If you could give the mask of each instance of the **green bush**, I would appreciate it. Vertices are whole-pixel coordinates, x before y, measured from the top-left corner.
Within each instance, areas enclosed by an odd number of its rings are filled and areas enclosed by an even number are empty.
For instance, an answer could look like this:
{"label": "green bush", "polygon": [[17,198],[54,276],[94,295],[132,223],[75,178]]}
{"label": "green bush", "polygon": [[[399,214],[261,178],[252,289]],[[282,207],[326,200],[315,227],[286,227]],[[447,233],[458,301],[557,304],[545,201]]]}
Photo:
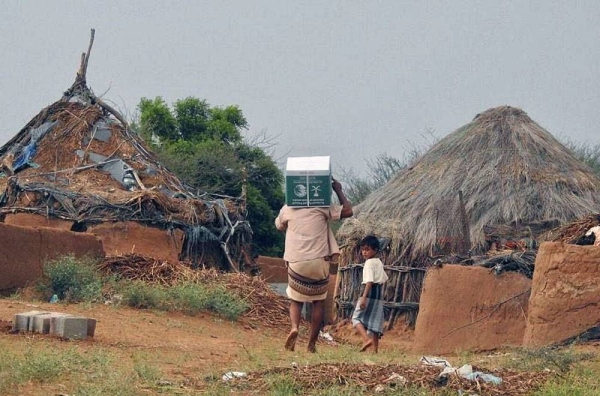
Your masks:
{"label": "green bush", "polygon": [[44,266],[43,271],[44,277],[38,285],[45,298],[49,298],[53,295],[56,294],[60,300],[64,300],[69,302],[94,301],[102,297],[102,293],[103,279],[96,266],[97,262],[90,258],[76,258],[73,256],[65,256],[48,262]]}

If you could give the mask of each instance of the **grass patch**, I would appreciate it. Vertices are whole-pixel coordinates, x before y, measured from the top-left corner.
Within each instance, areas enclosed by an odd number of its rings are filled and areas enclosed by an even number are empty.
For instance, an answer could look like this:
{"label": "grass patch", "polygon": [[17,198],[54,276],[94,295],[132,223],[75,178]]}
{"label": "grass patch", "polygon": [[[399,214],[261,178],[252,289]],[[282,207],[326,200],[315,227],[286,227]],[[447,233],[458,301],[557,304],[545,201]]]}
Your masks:
{"label": "grass patch", "polygon": [[174,285],[169,287],[158,285],[153,285],[137,281],[124,284],[122,291],[124,304],[138,308],[155,309],[167,311],[180,311],[189,315],[194,315],[203,311],[211,311],[226,319],[234,321],[249,308],[247,303],[232,294],[222,287],[216,286],[209,287],[199,283],[189,282]]}
{"label": "grass patch", "polygon": [[509,366],[518,370],[539,371],[547,369],[555,371],[559,373],[567,373],[582,362],[589,361],[596,357],[593,353],[575,351],[573,347],[562,348],[550,347],[535,349],[522,349],[518,350],[517,355],[512,361],[508,362]]}
{"label": "grass patch", "polygon": [[292,376],[281,374],[273,374],[267,375],[264,379],[266,384],[269,391],[269,395],[276,396],[288,396],[306,394],[303,391],[302,386],[296,382]]}
{"label": "grass patch", "polygon": [[534,394],[536,396],[594,396],[600,394],[600,377],[598,374],[598,367],[593,368],[589,367],[579,366],[575,368],[564,377],[559,377],[549,382]]}

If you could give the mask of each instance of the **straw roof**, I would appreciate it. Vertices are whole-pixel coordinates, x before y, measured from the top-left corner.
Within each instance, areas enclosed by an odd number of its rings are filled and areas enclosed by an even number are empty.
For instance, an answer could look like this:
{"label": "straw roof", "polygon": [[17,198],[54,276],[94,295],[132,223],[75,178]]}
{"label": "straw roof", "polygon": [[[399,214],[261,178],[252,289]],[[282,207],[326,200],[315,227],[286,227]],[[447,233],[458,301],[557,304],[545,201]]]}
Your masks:
{"label": "straw roof", "polygon": [[203,255],[202,243],[211,242],[226,254],[235,248],[232,243],[249,243],[250,229],[246,222],[238,201],[234,199],[202,199],[188,186],[161,164],[142,139],[131,130],[122,116],[88,88],[85,77],[90,50],[82,56],[81,66],[74,83],[58,101],[43,109],[16,135],[0,149],[0,189],[3,193],[0,199],[0,217],[15,213],[32,213],[76,222],[81,225],[105,222],[131,220],[167,230],[182,229],[187,237],[181,256],[192,260]]}
{"label": "straw roof", "polygon": [[[441,140],[410,167],[401,171],[384,186],[371,194],[356,209],[356,217],[345,222],[337,235],[348,244],[369,233],[393,238],[391,254],[397,263],[408,264],[431,256],[440,245],[469,235],[472,249],[485,250],[484,227],[512,224],[528,224],[553,220],[562,224],[592,213],[597,213],[600,208],[600,180],[587,165],[576,158],[570,151],[520,109],[502,105],[479,114],[470,122]],[[460,204],[459,191],[462,192],[464,205]]]}

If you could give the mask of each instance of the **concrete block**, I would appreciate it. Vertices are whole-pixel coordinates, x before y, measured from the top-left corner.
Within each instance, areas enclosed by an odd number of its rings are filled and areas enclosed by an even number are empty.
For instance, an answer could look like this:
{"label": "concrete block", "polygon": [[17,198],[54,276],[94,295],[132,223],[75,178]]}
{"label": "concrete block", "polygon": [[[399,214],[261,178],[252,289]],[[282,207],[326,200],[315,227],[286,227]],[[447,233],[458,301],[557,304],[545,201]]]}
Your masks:
{"label": "concrete block", "polygon": [[48,313],[41,311],[31,311],[23,313],[15,314],[13,324],[13,331],[25,332],[32,331],[33,321],[34,317],[39,314],[43,314]]}
{"label": "concrete block", "polygon": [[49,334],[50,330],[50,326],[51,318],[57,316],[64,315],[64,314],[52,312],[46,313],[41,313],[33,317],[32,331],[36,333],[45,334]]}
{"label": "concrete block", "polygon": [[62,332],[62,328],[64,327],[64,322],[63,324],[64,317],[71,316],[73,316],[72,315],[61,313],[55,313],[57,314],[50,317],[50,321],[49,334],[54,335],[61,335],[58,333]]}
{"label": "concrete block", "polygon": [[97,320],[96,319],[88,318],[87,321],[87,337],[92,338],[94,337]]}
{"label": "concrete block", "polygon": [[86,339],[88,332],[88,319],[84,317],[66,316],[58,316],[50,319],[50,333],[57,336],[68,339]]}

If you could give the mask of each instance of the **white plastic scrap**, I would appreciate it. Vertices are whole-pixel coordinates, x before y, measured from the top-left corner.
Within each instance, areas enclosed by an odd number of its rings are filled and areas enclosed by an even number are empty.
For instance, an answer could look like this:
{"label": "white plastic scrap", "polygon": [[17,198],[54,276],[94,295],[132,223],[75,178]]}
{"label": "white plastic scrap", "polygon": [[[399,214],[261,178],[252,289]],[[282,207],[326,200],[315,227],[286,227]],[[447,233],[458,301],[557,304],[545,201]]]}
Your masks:
{"label": "white plastic scrap", "polygon": [[332,336],[327,332],[322,332],[321,330],[319,333],[319,337],[324,339],[329,342],[334,342],[334,340]]}
{"label": "white plastic scrap", "polygon": [[443,367],[452,367],[452,366],[448,361],[438,357],[428,356],[422,356],[419,362],[422,364],[430,366]]}
{"label": "white plastic scrap", "polygon": [[388,378],[383,381],[384,383],[388,383],[393,384],[404,386],[408,383],[408,380],[404,377],[394,372]]}
{"label": "white plastic scrap", "polygon": [[223,381],[229,381],[235,378],[242,378],[247,376],[248,375],[244,372],[228,372],[222,376]]}
{"label": "white plastic scrap", "polygon": [[440,373],[438,377],[446,376],[454,373],[461,377],[471,381],[476,381],[480,379],[486,382],[490,382],[495,385],[500,385],[502,382],[502,378],[490,374],[477,371],[474,372],[471,365],[465,364],[459,368],[447,367]]}
{"label": "white plastic scrap", "polygon": [[595,239],[594,246],[600,246],[600,226],[596,226],[591,228],[586,232],[585,236],[589,236],[593,233],[595,235]]}

